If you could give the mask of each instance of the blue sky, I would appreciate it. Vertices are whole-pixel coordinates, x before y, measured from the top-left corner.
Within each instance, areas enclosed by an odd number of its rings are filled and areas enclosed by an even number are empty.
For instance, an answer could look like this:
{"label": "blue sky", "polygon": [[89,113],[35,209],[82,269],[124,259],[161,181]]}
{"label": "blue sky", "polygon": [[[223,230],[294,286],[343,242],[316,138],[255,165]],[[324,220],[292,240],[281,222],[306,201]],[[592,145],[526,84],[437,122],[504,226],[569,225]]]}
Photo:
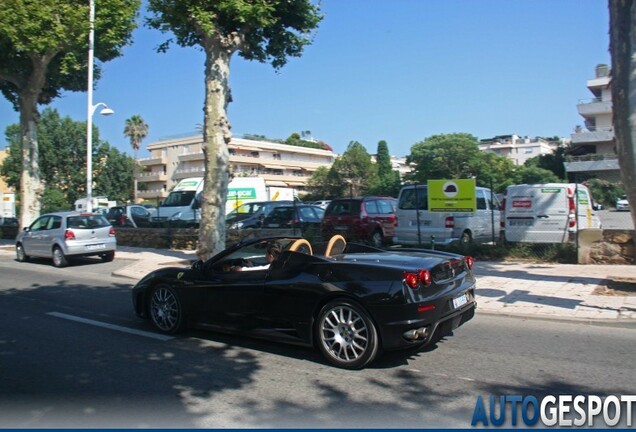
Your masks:
{"label": "blue sky", "polygon": [[[301,58],[292,58],[278,73],[270,66],[233,57],[230,77],[233,99],[228,111],[234,135],[259,134],[272,138],[287,138],[292,132],[311,131],[313,136],[330,144],[337,153],[343,153],[350,141],[358,141],[374,154],[379,140],[387,141],[391,154],[402,156],[409,154],[412,145],[432,135],[467,131],[480,139],[513,132],[522,136],[569,136],[575,126],[583,123],[575,108],[578,101],[592,96],[585,86],[599,63],[610,64],[607,0],[322,0],[323,19],[314,40]],[[95,114],[93,119],[102,139],[132,155],[128,140],[122,135],[126,118],[139,113],[149,125],[149,134],[142,144],[141,156],[147,156],[145,145],[167,137],[194,133],[203,120],[204,84],[204,54],[197,49],[174,46],[164,55],[154,50],[167,36],[141,26],[134,32],[134,42],[121,57],[103,65],[102,79],[95,84],[94,103],[106,102],[116,113],[108,118]],[[50,105],[76,121],[86,121],[86,92],[67,93]],[[20,119],[4,98],[0,98],[0,132]]]}

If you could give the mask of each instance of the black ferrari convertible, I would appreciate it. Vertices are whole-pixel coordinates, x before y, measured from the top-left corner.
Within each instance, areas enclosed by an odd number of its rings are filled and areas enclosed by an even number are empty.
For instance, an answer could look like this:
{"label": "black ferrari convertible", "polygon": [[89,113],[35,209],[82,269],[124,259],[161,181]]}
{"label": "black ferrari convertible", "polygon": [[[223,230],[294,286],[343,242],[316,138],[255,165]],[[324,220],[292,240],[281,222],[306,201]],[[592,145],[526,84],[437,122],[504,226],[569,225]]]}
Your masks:
{"label": "black ferrari convertible", "polygon": [[[348,243],[338,234],[327,243],[313,245],[303,238],[277,237],[246,240],[228,248],[207,261],[197,261],[189,268],[162,268],[147,275],[133,288],[133,306],[137,315],[149,319],[161,332],[174,333],[187,326],[244,334],[279,341],[317,347],[327,360],[338,367],[353,369],[361,368],[370,363],[381,351],[426,345],[440,333],[447,334],[473,317],[476,306],[474,294],[475,280],[472,272],[473,258],[426,249],[398,249],[384,250],[361,244]],[[268,267],[267,252],[274,242],[282,251]]]}

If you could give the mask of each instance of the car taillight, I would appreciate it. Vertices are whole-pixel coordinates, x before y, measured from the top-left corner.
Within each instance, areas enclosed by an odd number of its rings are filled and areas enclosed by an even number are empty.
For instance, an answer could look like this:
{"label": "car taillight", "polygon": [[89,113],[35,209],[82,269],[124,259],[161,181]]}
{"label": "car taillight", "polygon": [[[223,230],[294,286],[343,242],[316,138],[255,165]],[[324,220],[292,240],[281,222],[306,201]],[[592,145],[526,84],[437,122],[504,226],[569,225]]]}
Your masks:
{"label": "car taillight", "polygon": [[430,285],[432,280],[431,274],[430,271],[426,270],[420,270],[418,273],[419,278],[422,283],[426,286]]}
{"label": "car taillight", "polygon": [[425,286],[429,286],[432,281],[432,277],[430,271],[426,270],[418,270],[416,273],[412,272],[404,272],[404,280],[408,286],[412,289],[416,289],[421,282]]}
{"label": "car taillight", "polygon": [[568,224],[569,228],[574,228],[576,225],[576,204],[574,198],[573,192],[569,187],[568,190],[568,201],[569,213],[568,217],[569,219]]}
{"label": "car taillight", "polygon": [[454,218],[453,216],[449,216],[445,218],[445,228],[454,228],[455,224]]}
{"label": "car taillight", "polygon": [[367,222],[368,215],[366,211],[363,206],[363,208],[361,210],[360,215],[360,219],[361,223],[366,224]]}
{"label": "car taillight", "polygon": [[474,264],[474,258],[470,256],[465,256],[465,262],[468,268],[471,269],[473,268]]}
{"label": "car taillight", "polygon": [[127,216],[123,215],[122,215],[119,222],[120,222],[121,225],[125,225],[127,220]]}
{"label": "car taillight", "polygon": [[114,227],[111,226],[109,230],[109,236],[111,237],[115,237],[116,233]]}
{"label": "car taillight", "polygon": [[65,232],[64,237],[65,240],[75,240],[76,238],[73,231],[69,229],[68,228]]}

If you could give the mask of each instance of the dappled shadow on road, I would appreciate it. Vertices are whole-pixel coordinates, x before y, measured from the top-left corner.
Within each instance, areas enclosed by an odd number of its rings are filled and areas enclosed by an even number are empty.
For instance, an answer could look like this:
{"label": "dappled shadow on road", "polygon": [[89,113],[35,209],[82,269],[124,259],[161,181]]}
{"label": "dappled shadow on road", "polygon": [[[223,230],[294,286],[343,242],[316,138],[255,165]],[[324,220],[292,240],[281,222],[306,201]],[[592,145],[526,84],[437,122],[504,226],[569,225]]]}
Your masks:
{"label": "dappled shadow on road", "polygon": [[597,285],[603,282],[606,278],[584,274],[585,266],[567,265],[561,265],[562,274],[554,275],[555,267],[550,265],[534,264],[529,264],[522,266],[516,263],[508,263],[478,262],[473,270],[477,278],[488,276],[501,277],[523,281],[533,281],[561,283],[573,283],[580,284]]}
{"label": "dappled shadow on road", "polygon": [[510,305],[521,302],[544,305],[573,310],[584,302],[581,300],[552,296],[544,294],[533,294],[529,291],[525,290],[514,290],[509,293],[503,290],[489,289],[476,289],[476,295],[486,297],[497,298],[497,301],[506,304]]}
{"label": "dappled shadow on road", "polygon": [[[116,325],[137,331],[154,332],[150,324],[136,317],[131,306],[131,284],[106,281],[95,286],[79,284],[55,275],[46,283],[32,283],[25,287],[0,290],[0,309],[8,312],[0,315],[0,395],[1,428],[177,428],[224,427],[419,427],[448,426],[454,417],[453,395],[428,382],[415,372],[400,367],[437,348],[442,340],[422,350],[388,353],[364,371],[346,371],[329,366],[318,352],[312,349],[229,335],[191,330],[171,340],[163,341],[118,331]],[[297,388],[295,379],[287,379],[288,392],[271,392],[275,397],[262,393],[278,386],[277,375],[281,373],[301,373],[305,388]],[[92,323],[66,320],[65,315],[77,316]],[[433,415],[443,406],[448,418]]]}

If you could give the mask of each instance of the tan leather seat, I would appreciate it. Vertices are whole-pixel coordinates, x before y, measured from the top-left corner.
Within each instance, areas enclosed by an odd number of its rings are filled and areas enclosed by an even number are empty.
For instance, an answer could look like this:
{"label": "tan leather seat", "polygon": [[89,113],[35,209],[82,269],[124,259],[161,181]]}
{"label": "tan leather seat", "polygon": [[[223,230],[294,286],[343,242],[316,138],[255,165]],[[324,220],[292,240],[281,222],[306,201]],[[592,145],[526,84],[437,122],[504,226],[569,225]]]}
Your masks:
{"label": "tan leather seat", "polygon": [[325,256],[328,257],[334,255],[342,254],[346,246],[346,241],[342,235],[333,235],[327,245],[325,252]]}
{"label": "tan leather seat", "polygon": [[297,239],[290,245],[288,249],[292,251],[295,251],[303,253],[310,255],[313,255],[313,250],[310,243],[305,239]]}

